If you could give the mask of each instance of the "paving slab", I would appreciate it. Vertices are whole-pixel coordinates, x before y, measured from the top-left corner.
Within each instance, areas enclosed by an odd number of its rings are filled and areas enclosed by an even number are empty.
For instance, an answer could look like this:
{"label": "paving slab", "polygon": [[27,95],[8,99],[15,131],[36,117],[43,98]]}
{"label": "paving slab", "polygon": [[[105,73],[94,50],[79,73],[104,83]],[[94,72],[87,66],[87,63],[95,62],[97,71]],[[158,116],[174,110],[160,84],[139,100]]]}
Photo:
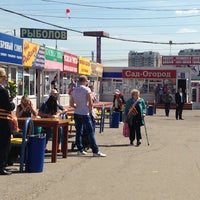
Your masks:
{"label": "paving slab", "polygon": [[[200,110],[183,110],[183,116],[184,120],[175,120],[175,110],[170,110],[170,117],[165,117],[163,109],[157,109],[155,115],[145,117],[148,137],[150,145],[147,145],[144,126],[142,129],[142,144],[138,147],[129,145],[129,139],[122,136],[122,123],[119,128],[109,128],[107,124],[103,134],[96,133],[97,142],[102,152],[107,154],[107,158],[97,158],[93,157],[90,149],[87,156],[77,156],[76,152],[70,151],[67,159],[63,159],[60,154],[56,163],[51,163],[50,156],[46,155],[44,165],[44,169],[42,173],[14,173],[10,176],[0,176],[0,199],[5,200],[45,200],[43,199],[53,200],[57,199],[62,200],[70,199],[77,200],[87,199],[96,200],[115,200],[113,199],[130,200],[134,199],[141,200],[200,200],[200,127],[199,123],[200,119]],[[12,166],[11,170],[17,169],[17,166]],[[69,149],[72,145],[69,141]],[[75,138],[68,138],[71,141]]]}

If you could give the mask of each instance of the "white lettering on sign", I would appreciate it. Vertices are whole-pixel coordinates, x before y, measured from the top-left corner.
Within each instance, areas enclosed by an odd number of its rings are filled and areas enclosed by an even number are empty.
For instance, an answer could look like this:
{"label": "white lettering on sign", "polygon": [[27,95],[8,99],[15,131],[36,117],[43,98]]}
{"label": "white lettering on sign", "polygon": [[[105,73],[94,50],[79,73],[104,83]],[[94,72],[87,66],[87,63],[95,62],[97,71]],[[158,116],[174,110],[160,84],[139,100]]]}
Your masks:
{"label": "white lettering on sign", "polygon": [[174,61],[174,57],[172,56],[166,56],[162,57],[162,64],[165,65],[165,64],[169,65],[173,65]]}
{"label": "white lettering on sign", "polygon": [[139,72],[127,71],[125,73],[126,77],[139,78],[140,77],[140,73]]}
{"label": "white lettering on sign", "polygon": [[12,51],[13,49],[13,43],[12,42],[8,42],[1,40],[0,41],[0,48],[10,50]]}
{"label": "white lettering on sign", "polygon": [[123,78],[157,78],[161,79],[170,78],[176,78],[176,71],[174,70],[123,70]]}
{"label": "white lettering on sign", "polygon": [[162,65],[200,65],[200,56],[162,56]]}

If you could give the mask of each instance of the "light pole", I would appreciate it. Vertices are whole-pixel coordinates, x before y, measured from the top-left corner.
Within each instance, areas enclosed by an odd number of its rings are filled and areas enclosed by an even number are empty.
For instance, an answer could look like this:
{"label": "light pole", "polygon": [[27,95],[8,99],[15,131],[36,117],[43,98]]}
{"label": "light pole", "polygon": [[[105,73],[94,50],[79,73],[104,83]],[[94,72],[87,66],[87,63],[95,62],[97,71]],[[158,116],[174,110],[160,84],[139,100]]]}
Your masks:
{"label": "light pole", "polygon": [[86,36],[90,36],[95,37],[97,38],[96,49],[97,54],[96,55],[96,61],[97,63],[101,63],[101,37],[109,37],[109,33],[107,33],[103,31],[91,31],[87,32],[83,32],[83,35]]}
{"label": "light pole", "polygon": [[171,46],[173,42],[171,40],[169,41],[170,49],[170,56],[171,54]]}

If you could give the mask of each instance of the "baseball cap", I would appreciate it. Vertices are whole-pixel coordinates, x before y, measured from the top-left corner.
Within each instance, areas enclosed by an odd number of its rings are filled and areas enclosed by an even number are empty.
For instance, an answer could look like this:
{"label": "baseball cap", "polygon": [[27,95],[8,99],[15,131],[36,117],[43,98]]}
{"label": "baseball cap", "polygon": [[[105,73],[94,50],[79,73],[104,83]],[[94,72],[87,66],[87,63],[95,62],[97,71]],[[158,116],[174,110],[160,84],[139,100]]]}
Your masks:
{"label": "baseball cap", "polygon": [[115,91],[115,94],[120,94],[121,93],[117,88]]}

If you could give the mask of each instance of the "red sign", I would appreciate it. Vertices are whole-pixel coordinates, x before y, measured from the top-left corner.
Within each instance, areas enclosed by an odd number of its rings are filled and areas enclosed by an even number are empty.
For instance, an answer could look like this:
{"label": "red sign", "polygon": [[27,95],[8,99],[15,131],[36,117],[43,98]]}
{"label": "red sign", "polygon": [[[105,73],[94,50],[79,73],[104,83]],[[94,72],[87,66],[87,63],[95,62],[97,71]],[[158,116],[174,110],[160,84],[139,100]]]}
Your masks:
{"label": "red sign", "polygon": [[200,65],[200,56],[162,56],[162,65]]}
{"label": "red sign", "polygon": [[122,78],[135,78],[140,79],[138,78],[153,79],[169,79],[176,78],[176,70],[138,70],[134,69],[132,70],[128,69],[130,70],[125,69],[127,70],[122,70]]}
{"label": "red sign", "polygon": [[63,68],[64,66],[64,71],[67,72],[77,73],[78,71],[78,57],[75,55],[65,52],[64,53],[64,64]]}

